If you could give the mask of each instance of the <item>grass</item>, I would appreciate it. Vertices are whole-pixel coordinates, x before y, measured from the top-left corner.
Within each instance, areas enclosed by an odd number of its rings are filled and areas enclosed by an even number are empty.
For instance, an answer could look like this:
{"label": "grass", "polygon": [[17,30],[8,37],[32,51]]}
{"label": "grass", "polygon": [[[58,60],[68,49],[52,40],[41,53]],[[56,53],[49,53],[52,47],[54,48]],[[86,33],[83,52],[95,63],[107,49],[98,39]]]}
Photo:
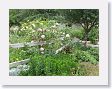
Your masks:
{"label": "grass", "polygon": [[98,64],[96,65],[92,64],[89,62],[83,62],[79,64],[81,65],[83,69],[82,68],[84,75],[82,76],[99,76],[99,65]]}

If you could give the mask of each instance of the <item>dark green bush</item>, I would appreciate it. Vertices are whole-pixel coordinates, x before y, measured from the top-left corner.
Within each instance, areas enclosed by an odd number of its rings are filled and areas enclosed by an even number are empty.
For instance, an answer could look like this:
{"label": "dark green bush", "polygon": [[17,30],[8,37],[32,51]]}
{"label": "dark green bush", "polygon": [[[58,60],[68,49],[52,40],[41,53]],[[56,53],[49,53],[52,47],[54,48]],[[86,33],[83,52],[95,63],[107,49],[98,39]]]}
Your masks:
{"label": "dark green bush", "polygon": [[9,12],[9,18],[10,26],[15,25],[20,25],[21,22],[26,22],[27,20],[31,21],[35,19],[39,18],[43,20],[50,19],[54,18],[54,16],[59,16],[57,14],[59,13],[58,10],[54,9],[10,9]]}

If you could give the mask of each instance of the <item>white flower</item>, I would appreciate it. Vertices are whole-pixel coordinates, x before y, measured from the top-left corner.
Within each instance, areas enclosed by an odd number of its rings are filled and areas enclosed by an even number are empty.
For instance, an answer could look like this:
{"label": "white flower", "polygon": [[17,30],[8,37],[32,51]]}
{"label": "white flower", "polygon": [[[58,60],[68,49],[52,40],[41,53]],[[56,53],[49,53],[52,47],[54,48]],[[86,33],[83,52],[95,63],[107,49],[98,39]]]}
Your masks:
{"label": "white flower", "polygon": [[36,29],[40,32],[44,31],[40,28]]}
{"label": "white flower", "polygon": [[19,27],[17,26],[13,27],[12,29],[15,31],[19,30]]}
{"label": "white flower", "polygon": [[44,54],[44,52],[41,52],[41,54]]}
{"label": "white flower", "polygon": [[44,47],[43,49],[41,46],[40,51],[44,51]]}
{"label": "white flower", "polygon": [[36,32],[34,31],[36,30],[32,30],[32,33]]}
{"label": "white flower", "polygon": [[65,33],[62,34],[65,35]]}
{"label": "white flower", "polygon": [[59,24],[60,23],[56,23],[57,27]]}
{"label": "white flower", "polygon": [[26,29],[28,29],[28,26],[26,26]]}
{"label": "white flower", "polygon": [[61,43],[61,47],[63,44],[64,43]]}
{"label": "white flower", "polygon": [[52,25],[54,26],[51,26],[51,28],[56,28],[56,25]]}
{"label": "white flower", "polygon": [[32,44],[34,41],[31,41]]}
{"label": "white flower", "polygon": [[33,24],[31,25],[35,28],[36,27],[35,24]]}
{"label": "white flower", "polygon": [[66,34],[66,37],[69,38],[71,36],[68,34]]}
{"label": "white flower", "polygon": [[61,37],[60,40],[64,40],[64,37]]}
{"label": "white flower", "polygon": [[46,30],[49,32],[51,30]]}
{"label": "white flower", "polygon": [[50,46],[52,43],[49,43]]}
{"label": "white flower", "polygon": [[45,36],[46,35],[41,35],[41,39],[42,37],[44,40]]}

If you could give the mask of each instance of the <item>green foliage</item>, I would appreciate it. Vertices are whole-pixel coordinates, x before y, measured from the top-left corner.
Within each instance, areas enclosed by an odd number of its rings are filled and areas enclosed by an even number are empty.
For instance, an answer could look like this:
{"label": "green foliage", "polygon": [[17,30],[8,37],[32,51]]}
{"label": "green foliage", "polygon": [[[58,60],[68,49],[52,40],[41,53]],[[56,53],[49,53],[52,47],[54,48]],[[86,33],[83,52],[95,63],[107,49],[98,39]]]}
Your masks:
{"label": "green foliage", "polygon": [[88,34],[94,27],[98,28],[99,20],[99,10],[97,9],[81,9],[71,10],[72,9],[63,11],[65,14],[64,13],[65,19],[67,22],[67,23],[71,24],[69,23],[77,23],[81,25],[83,27],[84,31],[84,36],[83,36],[85,41],[87,41],[88,35]]}
{"label": "green foliage", "polygon": [[70,31],[72,36],[75,37],[76,37],[82,40],[84,35],[84,31],[81,29],[82,30],[78,29],[76,30],[74,30]]}
{"label": "green foliage", "polygon": [[81,24],[84,29],[87,30],[88,30],[96,26],[97,24],[98,26],[99,13],[98,9],[74,9],[76,10],[72,9],[73,10],[69,9],[64,11],[63,12],[66,20],[72,23],[77,23]]}
{"label": "green foliage", "polygon": [[76,55],[77,59],[81,60],[79,61],[90,62],[94,64],[97,64],[97,61],[95,57],[88,52],[86,51],[77,50]]}
{"label": "green foliage", "polygon": [[[45,49],[44,50],[43,54],[40,54],[40,46],[30,47],[27,46],[22,48],[18,48],[16,49],[10,48],[9,53],[10,55],[9,62],[13,62],[30,58],[31,60],[28,64],[30,67],[30,69],[26,71],[21,71],[20,75],[23,76],[66,76],[75,75],[77,76],[86,75],[86,66],[84,69],[82,65],[79,65],[84,62],[85,62],[89,63],[93,65],[98,63],[99,59],[99,49],[97,48],[86,47],[79,42],[73,43],[72,41],[75,37],[81,39],[79,40],[83,40],[85,36],[94,44],[96,43],[96,39],[98,39],[98,27],[94,27],[99,25],[98,24],[98,10],[94,9],[94,10],[85,9],[75,10],[59,10],[54,9],[52,10],[48,9],[44,10],[40,9],[36,10],[21,10],[17,9],[19,10],[10,10],[10,26],[12,26],[10,29],[10,34],[9,39],[10,43],[14,43],[31,42],[35,41],[38,42],[42,40],[46,41],[47,44],[41,46]],[[55,54],[57,49],[67,44],[70,44],[67,46],[57,54]],[[72,24],[76,25],[74,26],[76,27],[71,27]],[[40,37],[44,34],[45,38]],[[70,26],[64,26],[62,25],[66,25],[67,24]],[[87,29],[88,25],[90,27]],[[43,31],[39,31],[39,29],[41,30]],[[16,26],[13,25],[18,25]]]}
{"label": "green foliage", "polygon": [[17,49],[19,48],[16,49],[12,48],[9,49],[9,62],[13,62],[22,60],[30,58],[32,56],[34,55],[32,54],[37,54],[38,53],[38,49],[35,47],[25,47],[21,48]]}
{"label": "green foliage", "polygon": [[99,48],[91,48],[87,50],[91,55],[93,55],[96,60],[99,61]]}
{"label": "green foliage", "polygon": [[[71,73],[71,69],[74,68],[75,68],[74,72],[77,71],[77,70],[79,66],[79,64],[77,63],[75,58],[70,55],[59,54],[59,55],[48,56],[40,55],[36,55],[32,58],[30,64],[29,62],[30,68],[28,72],[28,75],[31,76],[63,76],[72,75]],[[25,74],[27,74],[26,72]]]}
{"label": "green foliage", "polygon": [[9,62],[13,62],[21,60],[28,58],[26,51],[25,51],[22,49],[16,49],[10,48],[9,51]]}
{"label": "green foliage", "polygon": [[99,37],[99,33],[98,29],[94,29],[96,28],[92,29],[88,35],[88,39],[90,40],[92,44],[97,44]]}
{"label": "green foliage", "polygon": [[27,20],[31,21],[35,19],[39,18],[43,20],[50,19],[54,18],[54,16],[58,16],[59,15],[58,10],[54,9],[10,9],[9,12],[9,16],[10,20],[9,18],[10,24],[10,26],[15,25],[20,25],[20,22],[26,22]]}

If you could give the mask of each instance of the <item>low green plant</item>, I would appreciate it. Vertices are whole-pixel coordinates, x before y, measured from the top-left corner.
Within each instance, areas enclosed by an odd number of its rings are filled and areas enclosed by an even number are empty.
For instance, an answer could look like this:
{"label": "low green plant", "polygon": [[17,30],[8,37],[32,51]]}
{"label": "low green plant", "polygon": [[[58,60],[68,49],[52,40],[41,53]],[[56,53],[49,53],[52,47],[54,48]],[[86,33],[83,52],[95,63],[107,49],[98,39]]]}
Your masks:
{"label": "low green plant", "polygon": [[10,48],[9,51],[9,62],[13,62],[23,60],[27,58],[28,58],[27,54],[25,50],[19,49]]}
{"label": "low green plant", "polygon": [[94,64],[98,64],[96,63],[98,62],[96,58],[88,52],[87,51],[77,50],[76,53],[77,60],[78,59],[81,61],[86,62],[90,62]]}
{"label": "low green plant", "polygon": [[92,55],[93,55],[96,60],[99,61],[99,48],[89,48],[87,51]]}
{"label": "low green plant", "polygon": [[46,54],[46,56],[42,55],[36,55],[33,57],[32,58],[29,64],[30,65],[30,69],[29,69],[28,73],[24,73],[24,74],[28,74],[30,76],[65,76],[72,75],[72,71],[71,73],[72,68],[75,68],[74,72],[76,73],[77,70],[79,66],[79,65],[78,61],[77,63],[75,57],[71,56],[73,55],[57,54],[59,55],[51,55],[47,56]]}

